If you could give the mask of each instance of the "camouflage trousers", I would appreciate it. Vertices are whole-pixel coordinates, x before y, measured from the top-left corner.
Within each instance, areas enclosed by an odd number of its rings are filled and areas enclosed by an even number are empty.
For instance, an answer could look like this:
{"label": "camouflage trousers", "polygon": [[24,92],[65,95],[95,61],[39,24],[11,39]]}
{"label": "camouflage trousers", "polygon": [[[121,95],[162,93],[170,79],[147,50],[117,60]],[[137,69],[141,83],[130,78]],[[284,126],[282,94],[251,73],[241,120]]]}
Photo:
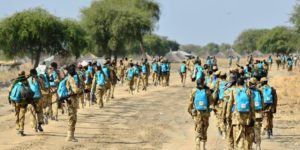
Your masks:
{"label": "camouflage trousers", "polygon": [[80,109],[80,108],[83,109],[85,105],[84,98],[84,94],[82,93],[83,94],[79,94],[77,98],[78,99],[77,104],[77,108]]}
{"label": "camouflage trousers", "polygon": [[142,81],[142,85],[143,89],[141,90],[147,90],[148,79],[148,75],[147,74],[143,74],[141,77]]}
{"label": "camouflage trousers", "polygon": [[256,144],[256,145],[260,145],[261,143],[261,133],[262,123],[262,119],[256,119],[255,123],[254,132],[255,137],[254,140]]}
{"label": "camouflage trousers", "polygon": [[49,94],[43,94],[42,98],[41,98],[43,110],[44,115],[49,116],[50,116],[52,109],[52,104],[51,95]]}
{"label": "camouflage trousers", "polygon": [[263,120],[262,125],[263,129],[272,129],[273,127],[273,113],[271,112],[265,112],[263,115]]}
{"label": "camouflage trousers", "polygon": [[195,123],[195,128],[196,134],[196,138],[195,138],[197,142],[199,141],[206,142],[207,140],[207,131],[209,124],[209,116],[196,116],[194,117]]}
{"label": "camouflage trousers", "polygon": [[131,95],[132,94],[133,94],[134,89],[133,85],[134,87],[134,80],[128,80],[128,85],[129,89],[128,89]]}
{"label": "camouflage trousers", "polygon": [[14,103],[13,105],[15,106],[15,110],[16,122],[16,130],[19,131],[24,131],[25,116],[27,109],[27,104]]}
{"label": "camouflage trousers", "polygon": [[140,76],[136,77],[135,75],[134,80],[135,91],[136,89],[138,93],[139,92],[140,84],[141,81]]}
{"label": "camouflage trousers", "polygon": [[225,124],[224,119],[225,121],[224,114],[224,108],[225,102],[223,101],[218,101],[218,104],[216,106],[216,114],[217,122],[217,126],[221,132],[225,132],[226,131],[225,126]]}
{"label": "camouflage trousers", "polygon": [[52,93],[51,96],[51,102],[52,102],[50,106],[52,108],[51,113],[50,112],[51,117],[56,117],[57,119],[58,115],[58,109],[60,106],[59,107],[60,104],[58,99],[58,95],[55,91],[55,93]]}
{"label": "camouflage trousers", "polygon": [[36,108],[33,107],[33,105],[29,105],[28,108],[28,109],[30,113],[30,119],[31,117],[30,121],[31,119],[30,123],[32,128],[35,129],[36,129],[38,124],[44,124],[43,115],[43,103],[42,99],[40,99],[35,102],[36,106]]}
{"label": "camouflage trousers", "polygon": [[253,140],[253,127],[252,127],[245,125],[233,125],[232,127],[232,131],[233,135],[234,143],[235,150],[250,150],[252,146]]}
{"label": "camouflage trousers", "polygon": [[[91,93],[92,92],[88,92],[84,94],[84,98],[85,104],[89,102],[90,101],[90,97]],[[85,86],[85,90],[86,89],[90,91],[91,89],[91,84],[86,84]],[[89,104],[90,107],[91,103],[91,101]]]}
{"label": "camouflage trousers", "polygon": [[112,90],[112,86],[111,81],[108,81],[105,86],[104,91],[105,89],[104,96],[106,100],[106,101],[110,101],[109,100],[111,96]]}
{"label": "camouflage trousers", "polygon": [[75,127],[77,120],[77,97],[75,96],[68,98],[68,100],[66,101],[68,113],[68,131],[74,132],[75,131]]}
{"label": "camouflage trousers", "polygon": [[180,73],[181,80],[181,84],[184,86],[185,86],[186,78],[186,73]]}
{"label": "camouflage trousers", "polygon": [[158,74],[155,72],[153,72],[152,75],[152,81],[154,85],[157,85],[158,79]]}
{"label": "camouflage trousers", "polygon": [[106,91],[104,86],[97,86],[96,89],[96,97],[98,105],[102,108],[104,105],[103,101],[105,92]]}

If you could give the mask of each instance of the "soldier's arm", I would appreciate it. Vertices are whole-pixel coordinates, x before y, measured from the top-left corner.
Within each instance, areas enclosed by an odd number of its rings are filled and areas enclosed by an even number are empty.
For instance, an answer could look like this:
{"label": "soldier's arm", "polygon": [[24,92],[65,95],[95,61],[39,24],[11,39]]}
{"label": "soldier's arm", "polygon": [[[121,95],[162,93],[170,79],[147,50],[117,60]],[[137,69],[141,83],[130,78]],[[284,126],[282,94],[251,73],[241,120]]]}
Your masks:
{"label": "soldier's arm", "polygon": [[96,72],[93,78],[91,89],[91,93],[94,93],[96,89],[96,83],[97,79]]}
{"label": "soldier's arm", "polygon": [[254,121],[255,119],[255,107],[254,100],[252,94],[250,90],[249,91],[248,89],[247,94],[250,100],[250,105],[251,113],[251,117]]}
{"label": "soldier's arm", "polygon": [[80,90],[77,86],[74,79],[72,78],[74,77],[69,76],[69,78],[67,82],[67,87],[68,91],[74,92],[72,93],[74,94],[78,94],[83,91],[80,91]]}
{"label": "soldier's arm", "polygon": [[209,103],[209,108],[214,109],[215,109],[215,101],[210,90],[208,89],[206,90]]}
{"label": "soldier's arm", "polygon": [[229,95],[229,99],[227,105],[226,114],[226,118],[231,118],[232,110],[231,112],[234,101],[234,96],[233,91],[230,91]]}
{"label": "soldier's arm", "polygon": [[192,112],[194,108],[194,99],[196,91],[196,89],[192,89],[192,91],[189,98],[188,103],[188,113],[192,115]]}
{"label": "soldier's arm", "polygon": [[277,92],[272,86],[272,91],[274,104],[273,104],[272,108],[272,112],[275,113],[276,113],[277,106],[278,100]]}

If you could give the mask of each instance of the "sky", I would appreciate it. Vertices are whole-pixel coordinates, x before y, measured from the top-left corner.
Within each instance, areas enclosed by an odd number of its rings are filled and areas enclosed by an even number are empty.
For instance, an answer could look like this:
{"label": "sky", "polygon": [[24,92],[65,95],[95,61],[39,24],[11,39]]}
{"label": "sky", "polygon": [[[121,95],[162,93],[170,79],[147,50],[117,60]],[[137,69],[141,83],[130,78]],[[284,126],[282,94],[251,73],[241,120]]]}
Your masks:
{"label": "sky", "polygon": [[[210,42],[221,43],[227,43],[232,44],[237,37],[243,30],[257,28],[271,28],[277,26],[291,26],[289,19],[297,0],[157,0],[161,7],[161,17],[157,25],[155,32],[156,34],[169,37],[170,40],[175,40],[181,44],[191,44],[204,45]],[[64,18],[69,18],[80,19],[80,10],[85,7],[89,6],[92,0],[0,0],[0,18],[4,18],[9,16],[18,11],[39,6],[46,9],[54,15]]]}

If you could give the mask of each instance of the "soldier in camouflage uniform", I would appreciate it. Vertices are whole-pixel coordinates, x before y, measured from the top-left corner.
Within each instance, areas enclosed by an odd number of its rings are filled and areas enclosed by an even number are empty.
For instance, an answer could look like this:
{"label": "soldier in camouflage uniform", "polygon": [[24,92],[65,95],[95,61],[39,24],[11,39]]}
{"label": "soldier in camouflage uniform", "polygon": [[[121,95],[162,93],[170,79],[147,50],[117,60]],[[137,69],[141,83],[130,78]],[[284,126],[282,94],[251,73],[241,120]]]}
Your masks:
{"label": "soldier in camouflage uniform", "polygon": [[205,150],[205,146],[207,139],[207,131],[209,124],[210,110],[214,108],[214,104],[213,100],[212,95],[208,87],[206,87],[204,82],[204,78],[199,78],[197,81],[197,88],[194,88],[191,93],[189,100],[188,112],[189,112],[195,121],[195,125],[196,137],[195,142],[196,140],[196,149],[199,150]]}
{"label": "soldier in camouflage uniform", "polygon": [[226,80],[227,76],[225,72],[221,72],[220,75],[220,77],[217,83],[217,85],[215,89],[215,93],[217,93],[216,102],[216,116],[218,120],[217,123],[218,130],[220,135],[223,135],[224,139],[226,134],[225,125],[225,118],[223,114],[224,114],[224,108],[226,104],[224,101],[225,85],[226,87],[227,82]]}
{"label": "soldier in camouflage uniform", "polygon": [[122,85],[123,85],[125,78],[126,67],[127,68],[124,64],[122,59],[121,61],[120,59],[118,69],[118,76],[120,79]]}
{"label": "soldier in camouflage uniform", "polygon": [[237,87],[232,89],[230,93],[226,115],[227,120],[231,120],[232,124],[231,128],[233,136],[234,142],[234,148],[237,150],[250,150],[252,145],[253,139],[253,129],[255,121],[255,112],[254,103],[253,99],[251,95],[251,91],[244,87],[244,79],[242,78],[238,78],[237,81]]}
{"label": "soldier in camouflage uniform", "polygon": [[261,85],[260,89],[263,96],[264,105],[263,110],[263,121],[262,125],[263,129],[263,135],[264,135],[266,131],[268,134],[268,138],[270,138],[270,136],[273,136],[273,129],[272,131],[273,125],[273,114],[277,113],[276,112],[277,102],[278,101],[277,97],[277,93],[275,89],[268,84],[268,79],[265,77],[264,76],[261,80]]}
{"label": "soldier in camouflage uniform", "polygon": [[99,63],[97,66],[97,70],[94,76],[92,84],[91,93],[95,93],[96,95],[97,103],[99,104],[99,108],[103,108],[104,107],[103,100],[104,95],[106,90],[106,85],[109,79],[107,77],[103,71],[101,66]]}
{"label": "soldier in camouflage uniform", "polygon": [[58,96],[56,90],[57,92],[58,83],[60,82],[60,78],[59,73],[57,69],[57,67],[58,67],[56,62],[52,62],[49,69],[50,69],[50,78],[51,94],[51,100],[52,100],[49,106],[51,109],[50,113],[52,121],[53,120],[59,121],[58,120],[58,108],[60,108],[60,104],[61,105],[58,100]]}

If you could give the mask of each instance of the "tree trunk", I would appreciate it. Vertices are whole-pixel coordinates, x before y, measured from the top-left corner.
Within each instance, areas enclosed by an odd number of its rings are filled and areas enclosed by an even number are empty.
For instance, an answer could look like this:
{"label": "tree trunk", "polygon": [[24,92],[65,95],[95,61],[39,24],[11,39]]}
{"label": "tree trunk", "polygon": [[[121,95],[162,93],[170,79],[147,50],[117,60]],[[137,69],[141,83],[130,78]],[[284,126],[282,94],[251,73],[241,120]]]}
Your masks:
{"label": "tree trunk", "polygon": [[140,40],[140,47],[142,54],[143,58],[146,58],[146,52],[145,52],[143,40]]}
{"label": "tree trunk", "polygon": [[41,54],[41,50],[38,50],[35,56],[35,62],[34,60],[35,64],[34,62],[34,68],[38,67],[40,59]]}

